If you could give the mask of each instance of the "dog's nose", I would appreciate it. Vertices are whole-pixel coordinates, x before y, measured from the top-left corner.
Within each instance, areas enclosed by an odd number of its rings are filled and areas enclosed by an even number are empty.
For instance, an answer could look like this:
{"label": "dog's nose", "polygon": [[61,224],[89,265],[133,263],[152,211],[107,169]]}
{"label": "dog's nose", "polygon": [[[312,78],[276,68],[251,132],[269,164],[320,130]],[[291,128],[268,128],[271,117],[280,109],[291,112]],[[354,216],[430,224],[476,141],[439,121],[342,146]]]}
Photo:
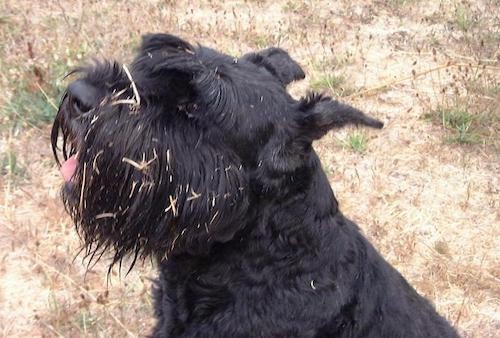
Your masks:
{"label": "dog's nose", "polygon": [[94,86],[90,84],[83,80],[76,80],[68,86],[68,91],[71,96],[74,106],[79,112],[84,113],[90,110],[99,104],[100,100],[100,93],[98,89]]}

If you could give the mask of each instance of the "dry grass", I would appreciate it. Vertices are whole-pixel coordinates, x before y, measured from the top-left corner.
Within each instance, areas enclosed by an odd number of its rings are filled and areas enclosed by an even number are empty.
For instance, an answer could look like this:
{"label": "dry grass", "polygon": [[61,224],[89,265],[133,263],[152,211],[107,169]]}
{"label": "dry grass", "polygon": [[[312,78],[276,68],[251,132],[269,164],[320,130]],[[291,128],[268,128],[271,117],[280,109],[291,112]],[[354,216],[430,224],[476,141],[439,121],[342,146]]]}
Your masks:
{"label": "dry grass", "polygon": [[209,1],[53,1],[4,0],[0,5],[0,153],[0,337],[66,336],[138,336],[147,333],[152,324],[149,278],[155,275],[149,261],[126,276],[113,272],[108,288],[105,262],[88,268],[77,254],[79,241],[57,197],[61,180],[50,154],[48,122],[53,115],[66,70],[90,57],[112,57],[127,62],[142,32],[167,31],[236,54],[273,44],[286,48],[306,68],[308,79],[291,87],[295,95],[303,94],[309,82],[331,76],[323,88],[336,96],[332,74],[341,75],[353,92],[343,93],[344,99],[387,122],[382,131],[363,131],[362,149],[348,146],[358,131],[344,130],[329,134],[316,145],[344,213],[357,221],[382,254],[421,292],[435,303],[439,311],[458,327],[464,337],[496,337],[500,329],[500,303],[499,136],[500,13],[498,1],[365,1],[235,1],[225,4]]}

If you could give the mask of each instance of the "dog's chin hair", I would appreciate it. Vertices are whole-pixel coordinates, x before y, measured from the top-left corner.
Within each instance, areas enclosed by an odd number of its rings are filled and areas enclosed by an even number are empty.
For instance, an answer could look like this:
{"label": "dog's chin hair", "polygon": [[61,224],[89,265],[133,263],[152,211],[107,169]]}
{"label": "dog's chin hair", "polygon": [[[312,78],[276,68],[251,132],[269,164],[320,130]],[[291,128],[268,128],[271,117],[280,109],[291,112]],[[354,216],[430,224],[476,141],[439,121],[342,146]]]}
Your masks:
{"label": "dog's chin hair", "polygon": [[[111,251],[109,242],[101,240],[97,237],[93,237],[87,232],[89,228],[82,220],[80,212],[77,207],[78,200],[72,192],[75,188],[75,182],[70,182],[65,184],[62,190],[62,198],[66,211],[70,216],[73,222],[80,241],[81,246],[77,254],[77,256],[83,253],[82,260],[86,262],[86,271],[90,270],[94,265],[98,263],[105,254]],[[116,263],[120,262],[120,267],[123,257],[118,257],[115,253],[109,264],[108,274]]]}
{"label": "dog's chin hair", "polygon": [[[132,256],[129,254],[119,256],[116,251],[112,250],[109,246],[109,243],[99,242],[89,238],[86,240],[80,236],[81,244],[80,248],[76,254],[75,259],[81,255],[82,263],[84,263],[86,272],[90,271],[97,263],[103,260],[107,260],[108,270],[107,269],[108,281],[114,267],[118,265],[118,274],[121,275],[122,269],[124,266],[126,270],[125,275],[128,275],[139,261],[140,264],[147,260],[147,257],[138,257],[138,255]],[[115,254],[111,257],[107,256],[110,252]],[[77,229],[82,225],[76,224]],[[154,264],[152,260],[150,264]]]}
{"label": "dog's chin hair", "polygon": [[81,209],[80,201],[77,196],[76,192],[80,191],[79,185],[70,183],[63,188],[63,200],[66,210],[70,214],[82,244],[83,257],[87,262],[87,268],[95,264],[109,253],[112,255],[109,265],[109,272],[116,263],[121,267],[124,260],[131,258],[127,273],[133,268],[138,260],[144,260],[147,256],[154,255],[160,255],[153,248],[144,244],[148,241],[142,241],[137,238],[132,238],[129,236],[121,236],[119,228],[125,229],[138,228],[141,224],[118,223],[111,214],[92,212],[89,208]]}
{"label": "dog's chin hair", "polygon": [[[94,140],[93,146],[81,151],[77,170],[71,181],[65,184],[62,194],[65,207],[72,218],[85,248],[85,252],[90,261],[101,258],[106,250],[113,255],[111,265],[122,262],[126,258],[131,257],[131,268],[139,260],[149,257],[164,260],[177,253],[187,252],[195,254],[206,253],[214,242],[229,239],[239,228],[247,208],[246,179],[241,166],[232,154],[216,155],[210,160],[192,160],[192,155],[170,149],[168,142],[160,132],[152,134],[162,141],[153,143],[134,144],[135,148],[130,148],[125,140],[115,139],[113,147],[98,143],[100,139],[97,130],[109,131],[112,127],[104,125],[88,135]],[[193,179],[191,172],[206,172],[207,176]],[[176,157],[178,161],[169,160],[169,156]],[[222,151],[208,150],[217,154]]]}
{"label": "dog's chin hair", "polygon": [[[88,267],[92,266],[104,257],[107,252],[112,254],[109,266],[109,272],[116,263],[121,267],[124,260],[131,256],[132,258],[128,271],[132,269],[138,259],[153,254],[153,248],[147,246],[136,237],[122,236],[122,233],[129,234],[127,230],[140,229],[141,225],[124,222],[122,217],[118,223],[115,213],[107,212],[97,206],[103,204],[99,196],[100,192],[92,185],[90,177],[97,174],[92,172],[86,177],[79,170],[72,179],[63,186],[61,193],[65,209],[72,219],[82,244],[82,251]],[[120,201],[116,199],[114,206],[106,205],[113,210],[120,210]],[[140,200],[134,196],[128,200],[132,205],[141,204]],[[119,190],[124,188],[125,183],[114,187]],[[120,182],[128,182],[129,177]],[[137,233],[133,232],[133,236]]]}
{"label": "dog's chin hair", "polygon": [[[90,233],[88,230],[94,228],[84,222],[78,212],[72,206],[66,206],[72,218],[81,242],[81,246],[79,254],[83,252],[83,261],[86,261],[86,270],[90,269],[101,260],[105,259],[109,260],[108,265],[108,275],[114,266],[118,264],[120,272],[124,262],[129,262],[127,269],[127,274],[131,271],[138,261],[142,261],[146,260],[151,249],[146,247],[142,247],[140,241],[135,242],[132,249],[128,249],[130,243],[113,242],[106,238],[104,234],[99,234],[96,232]],[[112,255],[110,258],[108,254]]]}

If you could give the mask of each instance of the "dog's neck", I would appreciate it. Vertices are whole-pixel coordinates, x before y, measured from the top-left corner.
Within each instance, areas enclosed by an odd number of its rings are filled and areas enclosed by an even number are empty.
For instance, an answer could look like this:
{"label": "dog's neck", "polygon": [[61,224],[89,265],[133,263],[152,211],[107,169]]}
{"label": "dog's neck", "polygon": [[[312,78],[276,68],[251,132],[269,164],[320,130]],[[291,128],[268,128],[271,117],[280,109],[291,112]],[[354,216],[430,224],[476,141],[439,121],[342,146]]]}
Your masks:
{"label": "dog's neck", "polygon": [[[274,231],[289,231],[291,222],[298,227],[309,227],[314,225],[309,220],[320,220],[329,218],[335,216],[338,212],[338,203],[335,197],[328,180],[321,166],[319,159],[315,153],[312,153],[307,165],[292,174],[283,176],[277,188],[272,190],[270,189],[268,193],[263,192],[251,203],[252,208],[249,212],[249,221],[246,227],[251,229],[256,228],[263,230],[270,226],[275,226]],[[278,224],[271,225],[273,218],[280,218],[282,221]],[[287,218],[290,222],[286,222]]]}
{"label": "dog's neck", "polygon": [[[289,176],[284,176],[273,182],[280,185],[275,189],[260,190],[258,195],[254,195],[248,211],[245,223],[240,225],[240,230],[236,232],[231,240],[223,243],[214,243],[208,252],[197,254],[181,254],[177,257],[182,261],[189,261],[196,266],[198,262],[203,262],[209,257],[215,257],[214,252],[219,252],[235,246],[240,250],[261,251],[279,237],[296,237],[300,241],[308,239],[312,241],[316,240],[315,235],[318,225],[335,224],[332,220],[339,213],[338,204],[317,155],[313,152],[306,166]],[[280,195],[272,195],[277,191]]]}

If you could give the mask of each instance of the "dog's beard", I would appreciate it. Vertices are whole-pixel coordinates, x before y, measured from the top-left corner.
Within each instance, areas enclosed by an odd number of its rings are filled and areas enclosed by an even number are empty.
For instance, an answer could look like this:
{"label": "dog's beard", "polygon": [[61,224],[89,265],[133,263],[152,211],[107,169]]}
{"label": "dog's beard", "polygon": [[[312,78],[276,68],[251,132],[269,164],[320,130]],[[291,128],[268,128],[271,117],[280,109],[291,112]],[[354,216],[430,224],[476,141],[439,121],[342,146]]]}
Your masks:
{"label": "dog's beard", "polygon": [[156,244],[153,248],[150,244],[152,236],[160,236],[167,239],[177,231],[171,219],[161,210],[164,199],[160,190],[168,191],[169,187],[153,177],[160,169],[158,165],[130,155],[126,156],[117,154],[108,146],[96,148],[79,155],[77,169],[71,180],[65,183],[63,189],[63,199],[66,209],[73,219],[87,251],[87,255],[92,259],[100,256],[108,250],[114,251],[113,263],[119,261],[129,253],[133,254],[133,264],[138,257],[144,257],[158,251],[169,252]]}
{"label": "dog's beard", "polygon": [[107,251],[114,253],[112,264],[119,262],[126,256],[132,256],[131,268],[137,260],[152,256],[162,260],[174,254],[185,252],[196,254],[208,252],[212,242],[229,240],[242,225],[247,206],[246,175],[235,155],[218,150],[200,141],[199,135],[191,134],[188,128],[184,128],[180,137],[176,130],[167,128],[160,123],[147,122],[138,117],[129,116],[123,121],[119,116],[113,120],[97,119],[85,134],[85,140],[77,144],[78,152],[76,169],[70,180],[65,183],[63,190],[63,199],[66,209],[73,219],[90,261],[98,259]]}

